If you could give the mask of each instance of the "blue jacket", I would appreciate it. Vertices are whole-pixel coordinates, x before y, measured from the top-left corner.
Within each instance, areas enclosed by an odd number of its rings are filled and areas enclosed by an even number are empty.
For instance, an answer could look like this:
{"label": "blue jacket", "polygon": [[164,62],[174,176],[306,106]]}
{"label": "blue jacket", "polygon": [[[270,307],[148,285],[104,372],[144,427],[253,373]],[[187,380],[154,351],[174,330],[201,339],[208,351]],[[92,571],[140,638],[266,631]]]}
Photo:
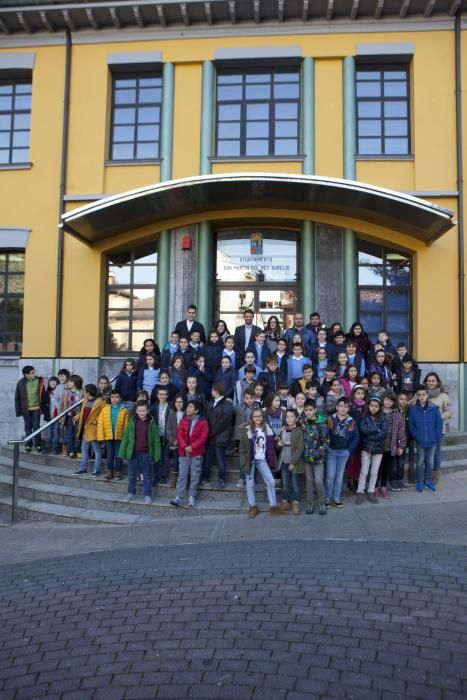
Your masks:
{"label": "blue jacket", "polygon": [[438,407],[429,401],[424,408],[418,402],[410,408],[409,413],[408,425],[410,434],[419,446],[425,448],[433,447],[441,437],[443,428],[441,415]]}
{"label": "blue jacket", "polygon": [[226,398],[233,399],[234,395],[235,388],[235,384],[237,380],[237,375],[236,371],[230,368],[225,372],[221,369],[217,372],[214,378],[214,383],[222,383],[225,387],[226,390],[225,395]]}
{"label": "blue jacket", "polygon": [[330,437],[329,448],[334,450],[345,449],[352,455],[358,446],[360,437],[358,427],[356,422],[349,414],[343,421],[339,421],[337,414],[328,417],[327,422]]}
{"label": "blue jacket", "polygon": [[129,374],[122,369],[117,378],[115,384],[115,390],[119,390],[122,401],[135,401],[136,399],[139,372],[136,371]]}

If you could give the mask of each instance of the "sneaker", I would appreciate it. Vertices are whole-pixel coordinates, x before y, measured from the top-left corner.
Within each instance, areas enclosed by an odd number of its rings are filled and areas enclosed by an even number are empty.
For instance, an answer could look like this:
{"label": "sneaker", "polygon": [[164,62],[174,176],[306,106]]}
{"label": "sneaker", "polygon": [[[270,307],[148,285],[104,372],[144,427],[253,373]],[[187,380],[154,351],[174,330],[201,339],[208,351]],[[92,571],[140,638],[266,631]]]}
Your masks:
{"label": "sneaker", "polygon": [[379,503],[378,502],[378,500],[375,494],[376,493],[367,493],[367,499],[370,503],[375,504]]}
{"label": "sneaker", "polygon": [[422,481],[418,481],[416,487],[417,492],[422,493],[424,489],[424,485]]}
{"label": "sneaker", "polygon": [[135,495],[128,493],[125,497],[124,501],[125,500],[127,502],[131,502],[135,500]]}
{"label": "sneaker", "polygon": [[356,501],[356,505],[362,505],[364,501],[364,494],[362,493],[357,493]]}
{"label": "sneaker", "polygon": [[148,505],[152,504],[152,498],[149,496],[145,496],[144,499],[144,504]]}
{"label": "sneaker", "polygon": [[398,480],[398,483],[397,481],[400,490],[405,490],[407,488],[405,482],[402,480]]}
{"label": "sneaker", "polygon": [[173,498],[175,499],[170,500],[170,505],[171,505],[175,507],[181,507],[182,505],[182,500],[178,497]]}
{"label": "sneaker", "polygon": [[203,480],[201,484],[202,487],[210,487],[210,480],[208,479],[204,480]]}
{"label": "sneaker", "polygon": [[396,492],[401,490],[401,488],[398,481],[394,481],[390,482],[390,487],[391,491]]}
{"label": "sneaker", "polygon": [[190,496],[188,502],[188,506],[191,507],[195,507],[195,498],[192,496]]}
{"label": "sneaker", "polygon": [[324,502],[325,506],[326,509],[330,509],[332,507],[332,503],[330,499],[326,498]]}
{"label": "sneaker", "polygon": [[40,446],[36,446],[36,450],[38,453],[42,452],[42,447]]}
{"label": "sneaker", "polygon": [[87,474],[87,470],[83,469],[80,469],[73,472],[74,475],[80,475]]}
{"label": "sneaker", "polygon": [[69,452],[68,456],[70,460],[71,459],[75,459],[76,458],[76,454],[73,452]]}
{"label": "sneaker", "polygon": [[92,472],[91,476],[98,476],[102,473],[99,471],[94,471],[96,472]]}
{"label": "sneaker", "polygon": [[389,490],[385,487],[383,486],[381,487],[380,488],[380,494],[383,499],[387,499],[390,497],[388,491]]}
{"label": "sneaker", "polygon": [[432,480],[428,480],[425,485],[425,489],[430,490],[428,491],[434,492],[436,491],[436,487]]}
{"label": "sneaker", "polygon": [[320,502],[319,505],[319,511],[318,509],[319,515],[325,515],[327,514],[327,510],[324,502]]}
{"label": "sneaker", "polygon": [[32,451],[32,446],[29,444],[27,444],[25,448],[25,451],[29,453]]}
{"label": "sneaker", "polygon": [[[310,500],[308,503],[306,510],[306,514],[314,514],[315,508],[315,504],[313,500]],[[324,507],[325,513],[326,511],[326,509]],[[321,508],[321,503],[320,506]],[[324,502],[323,505],[324,506]]]}
{"label": "sneaker", "polygon": [[300,515],[300,503],[297,501],[293,501],[292,504],[292,511],[293,515]]}
{"label": "sneaker", "polygon": [[243,488],[244,484],[244,480],[243,479],[239,479],[236,485],[238,489],[239,488]]}
{"label": "sneaker", "polygon": [[223,480],[219,480],[217,483],[217,489],[222,490],[224,490],[226,487],[225,482]]}
{"label": "sneaker", "polygon": [[122,480],[122,476],[121,473],[117,472],[116,474],[115,472],[114,480],[119,480],[117,481]]}
{"label": "sneaker", "polygon": [[332,503],[333,506],[337,508],[343,508],[344,506],[344,504],[340,501],[334,500]]}
{"label": "sneaker", "polygon": [[76,456],[79,460],[81,457],[81,452],[77,452],[76,455]]}

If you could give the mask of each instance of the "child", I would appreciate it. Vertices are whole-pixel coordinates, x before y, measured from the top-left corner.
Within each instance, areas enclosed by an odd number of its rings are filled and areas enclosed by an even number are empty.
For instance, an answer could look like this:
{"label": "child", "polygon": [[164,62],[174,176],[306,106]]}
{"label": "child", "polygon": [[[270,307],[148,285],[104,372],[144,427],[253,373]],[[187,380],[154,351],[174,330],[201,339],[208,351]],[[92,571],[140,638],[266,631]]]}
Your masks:
{"label": "child", "polygon": [[[22,370],[23,378],[18,381],[15,394],[15,401],[16,417],[22,416],[24,421],[25,431],[25,435],[27,436],[38,429],[40,425],[40,416],[44,409],[45,395],[46,391],[44,378],[39,376],[36,377],[35,368],[31,366],[25,366]],[[41,435],[39,434],[33,439],[37,452],[41,452]],[[31,441],[26,444],[26,452],[31,452],[32,446]]]}
{"label": "child", "polygon": [[[57,400],[57,389],[59,385],[59,377],[51,376],[48,381],[46,395],[46,409],[44,415],[46,422],[48,422],[57,416],[59,412],[59,397]],[[58,455],[59,453],[59,421],[57,421],[49,426],[47,432],[47,441],[46,452]]]}
{"label": "child", "polygon": [[397,393],[403,391],[407,393],[409,397],[410,402],[414,396],[416,385],[416,373],[414,369],[414,360],[407,354],[401,359],[401,366],[396,373],[395,388]]}
{"label": "child", "polygon": [[113,479],[118,480],[122,480],[122,462],[118,454],[122,438],[128,422],[129,412],[122,402],[120,393],[116,388],[110,392],[110,405],[105,405],[102,409],[98,417],[97,430],[97,438],[99,442],[105,442],[106,448],[107,472],[106,470],[105,480],[109,481]]}
{"label": "child", "polygon": [[284,338],[280,338],[277,343],[277,350],[273,353],[277,360],[279,370],[282,375],[286,378],[287,372],[287,361],[288,357],[287,348],[287,343]]}
{"label": "child", "polygon": [[[349,363],[347,355],[345,351],[342,351],[338,353],[337,357],[338,377],[343,377],[347,368],[349,365]],[[352,365],[355,366],[357,365]]]}
{"label": "child", "polygon": [[426,375],[424,382],[428,389],[430,401],[438,407],[440,411],[443,424],[443,429],[441,438],[437,441],[435,453],[432,480],[435,485],[438,483],[440,470],[442,441],[446,432],[448,422],[452,415],[447,386],[442,384],[439,375],[435,372],[431,372]]}
{"label": "child", "polygon": [[356,505],[361,505],[363,502],[368,472],[370,472],[369,484],[367,494],[368,501],[373,504],[377,504],[378,500],[375,494],[375,487],[382,456],[384,452],[387,433],[387,420],[382,411],[382,402],[378,397],[374,396],[369,399],[367,414],[362,419],[359,427],[362,445],[361,468],[357,491]]}
{"label": "child", "polygon": [[123,406],[131,413],[136,397],[138,378],[135,361],[131,358],[126,358],[115,382],[115,388],[119,393]]}
{"label": "child", "polygon": [[410,433],[414,440],[417,448],[416,476],[417,480],[416,488],[419,493],[425,488],[431,491],[436,491],[436,486],[433,482],[432,476],[436,446],[442,435],[442,420],[439,408],[429,401],[428,388],[424,385],[419,385],[416,392],[418,402],[409,409],[409,420],[408,425]]}
{"label": "child", "polygon": [[359,434],[356,422],[349,414],[350,405],[348,398],[342,397],[337,400],[335,413],[327,418],[327,423],[329,431],[329,447],[326,460],[326,479],[325,508],[333,506],[339,508],[343,507],[341,496],[344,473],[347,461],[357,448],[359,441]]}
{"label": "child", "polygon": [[255,377],[255,369],[252,367],[247,367],[245,371],[245,375],[244,379],[238,379],[235,384],[234,393],[234,397],[233,402],[235,406],[241,405],[243,401],[243,395],[247,388],[254,388],[255,384],[254,375]]}
{"label": "child", "polygon": [[258,382],[264,386],[266,396],[272,393],[277,393],[278,391],[279,384],[285,381],[285,377],[279,371],[277,359],[275,355],[269,355],[267,359],[266,370],[261,372],[258,378]]}
{"label": "child", "polygon": [[188,339],[180,336],[179,345],[179,349],[173,357],[173,361],[177,357],[181,357],[186,371],[188,371],[192,365],[195,352],[189,343]]}
{"label": "child", "polygon": [[149,415],[148,403],[141,401],[137,401],[135,409],[135,416],[130,418],[124,433],[119,452],[120,459],[129,459],[129,473],[127,501],[133,501],[136,495],[136,483],[139,472],[143,473],[144,487],[144,504],[152,504],[151,464],[160,461],[160,443],[158,430],[154,420]]}
{"label": "child", "polygon": [[181,393],[185,384],[187,374],[185,366],[183,359],[180,355],[175,355],[172,361],[172,366],[170,370],[170,381],[175,387],[177,392]]}
{"label": "child", "polygon": [[318,379],[324,378],[326,374],[326,369],[328,365],[328,354],[325,348],[319,348],[316,354],[316,358],[315,362],[314,367],[315,374]]}
{"label": "child", "polygon": [[168,391],[165,387],[159,386],[156,393],[157,397],[157,402],[150,407],[150,415],[156,424],[158,430],[160,445],[160,451],[161,459],[154,464],[153,485],[168,483],[168,466],[170,454],[170,447],[166,435],[166,431],[169,414]]}
{"label": "child", "polygon": [[250,346],[251,351],[255,354],[255,364],[260,367],[262,372],[266,367],[267,360],[269,356],[270,352],[268,347],[266,344],[266,333],[262,330],[258,330],[256,333],[254,342]]}
{"label": "child", "polygon": [[189,400],[186,407],[186,414],[182,419],[178,427],[177,436],[179,463],[179,473],[176,486],[176,497],[169,502],[174,506],[182,506],[189,477],[188,505],[194,508],[201,471],[201,464],[209,434],[209,428],[207,420],[199,416],[200,404],[195,400]]}
{"label": "child", "polygon": [[215,331],[212,331],[209,336],[209,340],[203,347],[201,353],[205,358],[206,366],[213,377],[220,367],[220,364],[223,352],[223,347],[218,335]]}
{"label": "child", "polygon": [[325,402],[324,398],[319,393],[320,386],[318,381],[314,380],[309,383],[306,389],[305,394],[306,399],[310,399],[314,401],[316,409],[317,414],[320,415],[325,416]]}
{"label": "child", "polygon": [[186,383],[183,394],[186,405],[188,401],[196,400],[200,405],[200,416],[204,416],[207,404],[207,402],[202,392],[198,383],[197,377],[191,375],[187,377]]}
{"label": "child", "polygon": [[382,400],[382,397],[387,390],[381,385],[381,374],[375,371],[370,374],[369,378],[368,395],[368,400],[374,397]]}
{"label": "child", "polygon": [[80,468],[73,474],[78,475],[87,473],[88,465],[90,456],[89,448],[91,445],[94,452],[94,469],[91,476],[98,476],[101,472],[101,464],[102,456],[101,447],[98,437],[98,420],[100,413],[106,404],[104,397],[97,397],[98,391],[97,386],[93,384],[86,384],[84,390],[84,399],[79,412],[73,419],[78,424],[77,433],[77,437],[82,439]]}
{"label": "child", "polygon": [[[398,452],[393,456],[391,468],[391,474],[390,478],[391,484],[396,483],[399,490],[405,490],[406,486],[404,482],[404,473],[406,449],[405,449],[400,453]],[[408,413],[409,395],[402,391],[397,397],[397,404],[395,411],[399,413],[404,421],[406,440],[407,445],[411,439],[408,429]]]}
{"label": "child", "polygon": [[275,490],[275,483],[272,471],[276,469],[277,459],[273,433],[270,427],[265,423],[262,410],[256,407],[252,412],[249,428],[241,432],[239,449],[240,463],[246,475],[247,498],[249,506],[248,517],[253,518],[257,516],[259,511],[256,505],[255,492],[255,470],[260,473],[266,485],[271,515],[279,515],[283,513],[277,505]]}
{"label": "child", "polygon": [[302,460],[304,445],[303,430],[297,426],[297,415],[294,409],[287,409],[285,418],[286,424],[281,428],[279,438],[278,446],[282,448],[279,457],[279,466],[281,470],[282,478],[282,489],[283,491],[281,509],[283,512],[288,513],[290,508],[290,502],[292,502],[292,512],[295,516],[300,514],[300,491],[299,476],[304,470]]}
{"label": "child", "polygon": [[295,396],[297,392],[301,391],[305,393],[307,385],[313,380],[314,371],[311,364],[308,363],[303,365],[303,377],[299,379],[294,380],[290,388],[290,392],[292,396]]}
{"label": "child", "polygon": [[358,375],[362,377],[366,374],[366,366],[364,357],[357,351],[357,345],[355,341],[349,340],[346,345],[346,352],[348,359],[349,363],[356,365],[358,370]]}
{"label": "child", "polygon": [[282,428],[285,424],[285,412],[280,405],[280,396],[277,394],[269,394],[266,398],[265,403],[265,407],[263,410],[266,422],[272,429],[275,436],[276,442],[279,440],[279,436]]}
{"label": "child", "polygon": [[206,365],[205,357],[201,354],[195,354],[194,359],[193,357],[194,363],[189,372],[189,376],[196,377],[200,390],[203,396],[203,401],[208,401],[211,395],[211,389],[213,381],[213,376],[212,374]]}
{"label": "child", "polygon": [[241,359],[240,354],[236,351],[235,346],[235,341],[234,336],[229,335],[225,338],[224,345],[221,351],[219,361],[219,366],[223,357],[227,357],[230,359],[231,367],[236,371],[240,370],[241,364]]}
{"label": "child", "polygon": [[[80,443],[77,437],[77,425],[76,421],[79,414],[79,407],[72,409],[64,418],[64,428],[66,432],[66,440],[68,451],[68,456],[71,460],[80,455]],[[82,388],[83,380],[79,375],[71,374],[67,384],[67,388],[63,391],[60,404],[60,413],[78,403],[83,397],[83,392]]]}
{"label": "child", "polygon": [[[55,390],[54,396],[54,400],[56,401],[58,412],[60,412],[61,401],[63,393],[67,387],[68,380],[70,376],[70,372],[64,368],[60,368],[57,375],[59,382]],[[64,456],[68,456],[68,448],[66,443],[65,434],[62,437],[62,453]],[[61,425],[63,425],[63,421],[58,421],[59,425],[58,426],[59,433]]]}
{"label": "child", "polygon": [[138,372],[137,385],[138,389],[143,389],[147,391],[150,396],[152,391],[158,382],[160,374],[160,368],[155,354],[151,353],[147,353],[139,368]]}
{"label": "child", "polygon": [[392,384],[392,374],[389,359],[383,350],[378,350],[375,355],[375,360],[370,367],[370,372],[372,373],[376,372],[380,375],[381,381],[381,385],[386,391],[391,388]]}
{"label": "child", "polygon": [[306,400],[306,395],[302,392],[298,392],[295,398],[295,409],[297,413],[297,424],[303,427],[303,422],[305,419],[304,409],[304,405]]}
{"label": "child", "polygon": [[394,458],[403,454],[407,443],[404,417],[400,412],[395,410],[397,405],[397,396],[391,392],[387,392],[383,397],[383,403],[382,410],[387,419],[388,429],[385,447],[380,468],[377,484],[377,487],[379,483],[379,495],[383,498],[389,498],[387,486],[389,480],[391,479],[390,486],[392,491],[400,491],[401,489],[396,480],[392,480],[391,474],[393,470],[392,463]]}
{"label": "child", "polygon": [[305,472],[307,499],[307,514],[313,514],[315,510],[314,494],[315,486],[318,496],[318,511],[320,515],[325,515],[326,511],[324,489],[324,466],[326,455],[327,447],[329,443],[329,432],[327,426],[325,416],[317,414],[315,402],[309,398],[304,404],[305,419],[303,423],[304,448],[303,455],[303,460],[305,467]]}
{"label": "child", "polygon": [[[235,406],[234,440],[239,442],[240,438],[241,430],[248,427],[254,406],[255,396],[254,388],[250,387],[245,390],[243,395],[242,404]],[[239,481],[236,486],[240,488],[244,486],[245,477],[240,465]]]}
{"label": "child", "polygon": [[338,400],[345,395],[342,387],[341,382],[336,376],[331,383],[330,390],[327,392],[325,400],[325,409],[328,416],[331,416],[335,413]]}
{"label": "child", "polygon": [[174,397],[173,407],[169,411],[166,427],[166,436],[172,458],[172,469],[170,475],[170,485],[175,487],[179,471],[178,445],[177,440],[177,431],[181,420],[185,414],[184,410],[185,408],[183,395],[179,394]]}
{"label": "child", "polygon": [[337,373],[337,366],[331,364],[326,367],[324,378],[323,376],[318,380],[320,385],[320,392],[324,399],[325,399],[328,392],[330,391],[332,382],[336,378],[338,378]]}
{"label": "child", "polygon": [[225,397],[226,390],[223,384],[215,383],[212,388],[212,398],[207,408],[207,417],[209,425],[209,433],[210,441],[207,448],[203,466],[203,482],[205,486],[209,485],[212,465],[215,457],[218,469],[218,489],[225,489],[226,467],[226,450],[229,443],[232,428],[233,410],[232,402]]}
{"label": "child", "polygon": [[139,353],[137,365],[137,369],[139,370],[141,366],[145,366],[145,358],[148,353],[153,354],[156,358],[160,359],[161,353],[159,347],[152,338],[148,338],[144,340],[143,345]]}
{"label": "child", "polygon": [[157,402],[157,389],[162,386],[167,389],[168,393],[168,399],[169,403],[172,403],[177,393],[178,393],[176,387],[171,383],[170,379],[170,375],[168,370],[161,370],[158,382],[153,389],[151,393],[149,403],[151,405]]}
{"label": "child", "polygon": [[381,329],[378,333],[377,340],[382,347],[385,353],[389,353],[394,357],[396,354],[396,350],[390,340],[387,332],[385,329]]}
{"label": "child", "polygon": [[254,386],[255,399],[254,403],[255,407],[263,408],[264,402],[263,395],[264,397],[264,387],[260,384],[259,383]]}
{"label": "child", "polygon": [[[350,410],[349,414],[355,421],[358,427],[367,410],[367,404],[365,392],[363,385],[359,384],[354,386],[351,396],[350,405]],[[361,468],[361,444],[359,444],[354,452],[349,458],[346,468],[347,484],[349,491],[356,491]]]}
{"label": "child", "polygon": [[245,362],[244,366],[240,368],[238,375],[238,379],[243,379],[245,375],[245,372],[248,367],[253,367],[255,370],[255,382],[262,370],[255,362],[255,354],[250,350],[245,351]]}
{"label": "child", "polygon": [[282,408],[286,409],[294,407],[295,403],[294,399],[289,393],[289,389],[288,385],[286,381],[283,382],[278,385],[278,393],[280,397],[280,403]]}
{"label": "child", "polygon": [[301,379],[303,376],[303,368],[305,364],[309,364],[309,359],[303,355],[303,345],[299,342],[293,342],[292,355],[287,358],[287,381],[290,387],[294,380]]}
{"label": "child", "polygon": [[110,393],[112,389],[109,379],[108,375],[101,375],[98,379],[97,387],[98,391],[97,397],[104,399],[106,403],[110,403]]}
{"label": "child", "polygon": [[226,356],[221,359],[221,368],[214,377],[214,382],[223,384],[225,387],[225,396],[232,400],[234,396],[235,385],[237,380],[237,373],[231,366],[230,358]]}
{"label": "child", "polygon": [[351,399],[352,390],[359,382],[359,378],[357,373],[357,369],[356,365],[349,364],[346,369],[343,376],[340,379],[341,384],[345,394],[346,398]]}
{"label": "child", "polygon": [[177,331],[172,331],[169,341],[167,342],[162,351],[161,358],[161,369],[167,369],[170,367],[172,360],[174,356],[179,350],[179,343],[180,337]]}

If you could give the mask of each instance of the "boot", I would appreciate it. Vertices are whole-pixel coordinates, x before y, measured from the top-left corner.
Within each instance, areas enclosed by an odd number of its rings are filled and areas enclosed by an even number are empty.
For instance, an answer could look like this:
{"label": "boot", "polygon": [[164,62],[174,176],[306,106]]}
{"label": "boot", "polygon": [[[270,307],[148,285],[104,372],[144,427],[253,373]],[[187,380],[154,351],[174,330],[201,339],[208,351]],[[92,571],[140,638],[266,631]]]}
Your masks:
{"label": "boot", "polygon": [[313,514],[315,510],[315,504],[313,500],[309,500],[308,503],[306,511],[307,514]]}
{"label": "boot", "polygon": [[290,509],[290,505],[288,501],[284,499],[283,499],[281,504],[280,507],[281,511],[285,514],[287,514],[288,513]]}
{"label": "boot", "polygon": [[248,511],[248,518],[254,518],[258,515],[259,511],[257,507],[258,506],[251,506]]}
{"label": "boot", "polygon": [[433,471],[432,474],[432,480],[433,484],[437,485],[439,482],[439,471]]}
{"label": "boot", "polygon": [[292,511],[293,515],[299,515],[300,513],[300,503],[297,501],[293,501],[292,506]]}
{"label": "boot", "polygon": [[109,481],[113,479],[113,472],[110,470],[106,470],[106,472],[104,478],[107,481]]}
{"label": "boot", "polygon": [[176,486],[178,475],[179,474],[171,470],[170,474],[169,481],[170,486],[173,488],[177,487]]}
{"label": "boot", "polygon": [[68,446],[64,445],[62,447],[62,452],[63,456],[68,456],[69,454]]}

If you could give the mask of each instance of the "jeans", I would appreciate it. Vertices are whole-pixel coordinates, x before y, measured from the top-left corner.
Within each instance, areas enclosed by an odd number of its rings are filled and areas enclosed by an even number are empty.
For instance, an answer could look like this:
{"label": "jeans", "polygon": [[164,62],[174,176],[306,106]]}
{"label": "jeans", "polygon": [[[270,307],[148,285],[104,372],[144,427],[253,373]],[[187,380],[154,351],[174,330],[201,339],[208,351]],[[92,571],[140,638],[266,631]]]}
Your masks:
{"label": "jeans", "polygon": [[257,469],[263,478],[266,485],[269,503],[271,507],[276,506],[275,481],[269,466],[265,460],[253,460],[251,467],[250,473],[246,475],[246,485],[247,497],[250,508],[251,507],[256,505],[255,492],[255,470]]}
{"label": "jeans", "polygon": [[288,471],[289,463],[285,463],[283,462],[281,466],[283,499],[289,501],[300,501],[300,491],[299,478],[295,471]]}
{"label": "jeans", "polygon": [[94,453],[95,457],[94,462],[94,474],[100,473],[101,467],[102,456],[100,443],[96,440],[88,441],[83,437],[81,448],[81,455],[80,468],[83,470],[87,470],[88,465],[89,461],[89,447],[92,446]]}
{"label": "jeans", "polygon": [[436,445],[431,447],[422,447],[417,445],[416,474],[417,482],[425,483],[431,481],[433,469],[436,447]]}
{"label": "jeans", "polygon": [[77,435],[78,425],[72,421],[72,417],[67,415],[65,427],[66,433],[66,440],[69,452],[74,453],[81,451],[80,441],[77,439]]}
{"label": "jeans", "polygon": [[176,486],[176,497],[182,499],[184,498],[188,481],[188,477],[190,477],[190,481],[188,493],[190,497],[196,498],[201,472],[201,466],[202,456],[192,457],[182,456],[184,457],[179,457],[179,474]]}
{"label": "jeans", "polygon": [[316,486],[319,502],[324,501],[324,463],[305,463],[305,470],[306,492],[308,501],[314,501],[314,491]]}
{"label": "jeans", "polygon": [[440,470],[441,460],[441,454],[444,435],[442,435],[437,442],[435,448],[434,462],[433,467],[433,471],[435,472]]}
{"label": "jeans", "polygon": [[330,448],[327,453],[326,466],[326,486],[325,491],[326,499],[333,500],[340,503],[344,472],[347,461],[349,457],[349,452],[345,449],[334,449]]}
{"label": "jeans", "polygon": [[361,494],[365,493],[365,489],[368,472],[370,471],[370,476],[368,489],[368,493],[374,493],[375,490],[378,473],[382,458],[382,453],[376,454],[371,454],[365,451],[362,451],[361,460],[361,469],[358,484],[357,492]]}
{"label": "jeans", "polygon": [[120,440],[111,440],[105,440],[106,450],[106,455],[107,467],[108,471],[113,472],[122,472],[122,461],[118,454],[121,442]]}
{"label": "jeans", "polygon": [[136,495],[136,484],[139,473],[143,473],[144,487],[144,497],[149,496],[150,498],[152,494],[151,473],[151,465],[150,458],[148,453],[133,453],[133,454],[129,461],[128,493],[132,495]]}
{"label": "jeans", "polygon": [[404,470],[405,464],[406,452],[405,449],[402,455],[398,455],[392,456],[390,477],[390,481],[402,481],[404,477]]}
{"label": "jeans", "polygon": [[218,477],[219,481],[225,481],[226,475],[226,446],[217,446],[212,443],[208,443],[203,465],[203,479],[208,481],[211,477],[211,469],[213,461],[216,462],[218,470]]}
{"label": "jeans", "polygon": [[161,457],[160,460],[154,463],[154,476],[153,481],[154,485],[158,484],[159,482],[163,483],[167,483],[168,477],[168,472],[170,453],[170,448],[169,443],[164,436],[160,436]]}
{"label": "jeans", "polygon": [[47,434],[47,447],[48,451],[58,451],[59,443],[59,429],[60,431],[59,421],[57,421],[48,427]]}
{"label": "jeans", "polygon": [[[39,428],[40,424],[40,410],[36,410],[34,411],[29,411],[23,415],[25,430],[26,437]],[[31,445],[33,441],[36,447],[41,446],[41,436],[39,433],[34,439],[26,444]]]}

